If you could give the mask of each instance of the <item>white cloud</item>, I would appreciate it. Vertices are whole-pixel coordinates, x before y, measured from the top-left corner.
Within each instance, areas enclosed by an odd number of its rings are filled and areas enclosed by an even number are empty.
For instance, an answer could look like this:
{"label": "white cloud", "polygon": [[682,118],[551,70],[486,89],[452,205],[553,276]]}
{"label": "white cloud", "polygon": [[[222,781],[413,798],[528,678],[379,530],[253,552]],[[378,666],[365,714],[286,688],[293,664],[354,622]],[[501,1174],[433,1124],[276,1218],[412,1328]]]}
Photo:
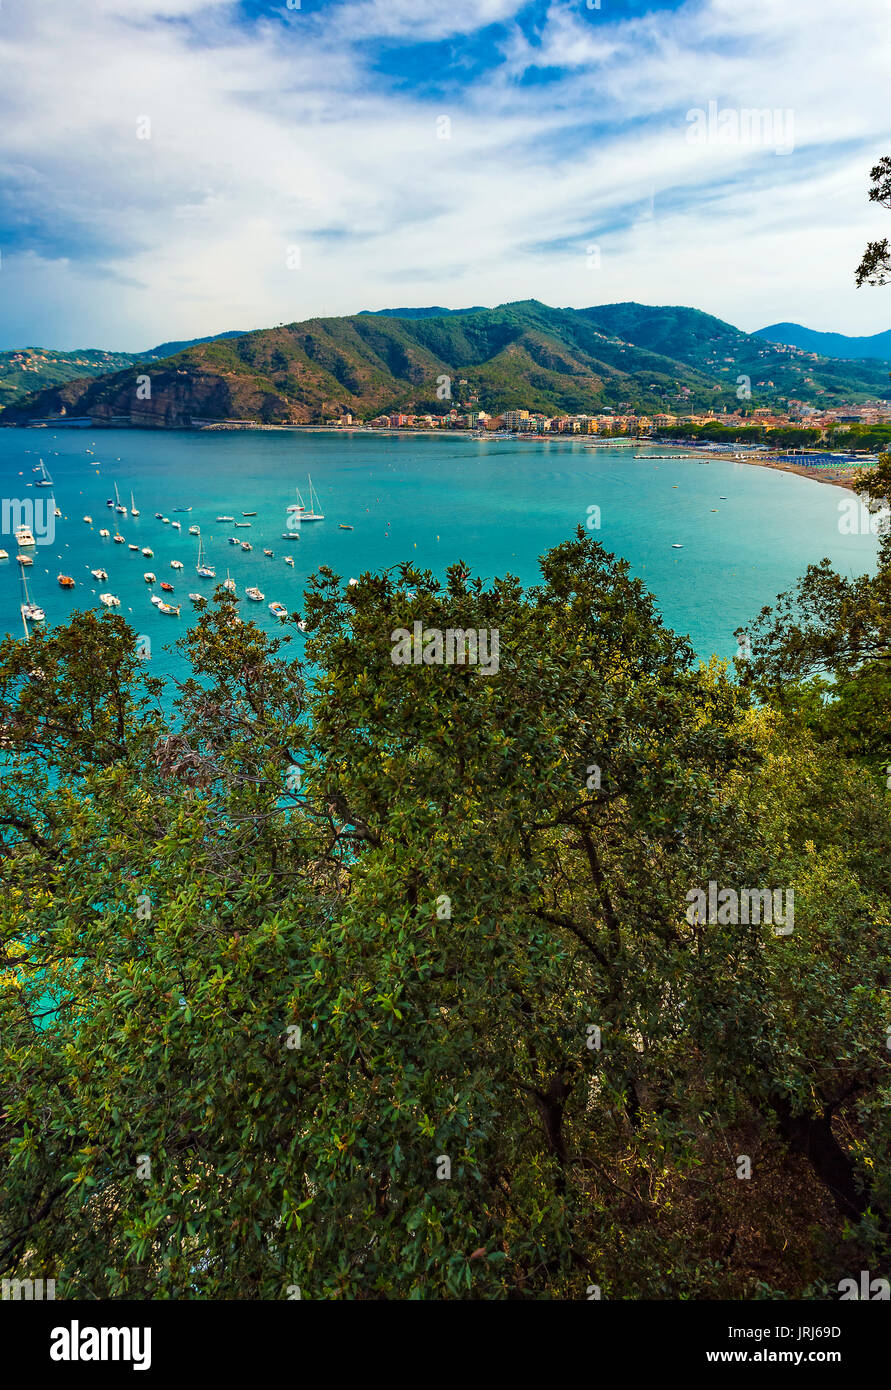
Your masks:
{"label": "white cloud", "polygon": [[[891,302],[881,291],[854,290],[852,274],[865,242],[883,234],[885,213],[866,202],[868,168],[891,147],[885,115],[889,49],[885,0],[842,7],[834,0],[714,0],[617,22],[581,5],[554,4],[535,43],[511,24],[500,64],[469,88],[427,100],[373,72],[378,40],[475,35],[494,20],[509,20],[517,0],[460,0],[448,8],[407,0],[370,0],[325,11],[291,11],[248,30],[223,0],[158,0],[136,13],[127,0],[76,0],[50,7],[5,1],[0,39],[6,113],[0,180],[8,191],[0,325],[4,342],[141,348],[159,340],[399,303],[491,303],[528,296],[575,306],[620,299],[693,304],[750,329],[783,318],[854,333],[887,328]],[[721,106],[793,109],[796,150],[787,156],[753,145],[692,145],[684,115],[714,99]],[[601,270],[587,270],[590,243],[601,246]],[[287,270],[287,247],[300,246],[301,270]],[[440,115],[451,120],[451,139],[436,138]],[[151,119],[151,139],[136,138],[140,116]]]}

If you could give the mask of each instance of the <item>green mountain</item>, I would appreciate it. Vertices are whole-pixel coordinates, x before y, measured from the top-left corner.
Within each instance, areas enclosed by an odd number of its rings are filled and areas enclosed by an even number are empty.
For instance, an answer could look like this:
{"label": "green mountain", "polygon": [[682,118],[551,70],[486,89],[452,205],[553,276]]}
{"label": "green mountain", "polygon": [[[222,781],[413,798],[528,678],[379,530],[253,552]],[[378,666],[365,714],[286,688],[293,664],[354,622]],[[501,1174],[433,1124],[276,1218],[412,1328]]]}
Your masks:
{"label": "green mountain", "polygon": [[472,404],[493,414],[522,407],[549,413],[596,412],[604,409],[685,412],[710,407],[736,408],[738,387],[751,384],[750,406],[774,406],[793,398],[831,406],[891,395],[883,364],[812,358],[795,348],[769,343],[710,316],[689,308],[617,304],[579,310],[551,308],[534,300],[413,319],[366,313],[340,318],[319,318],[235,336],[201,340],[156,363],[141,362],[91,380],[63,383],[38,392],[4,410],[5,424],[68,415],[161,428],[187,427],[195,420],[250,420],[262,423],[318,423],[347,412],[364,419],[395,409],[425,412]]}
{"label": "green mountain", "polygon": [[891,330],[864,337],[849,336],[833,332],[822,332],[810,329],[798,324],[785,322],[772,325],[757,331],[756,335],[771,341],[795,346],[807,352],[843,359],[868,359],[877,358],[886,362],[891,361]]}
{"label": "green mountain", "polygon": [[[192,345],[215,340],[208,337],[185,341],[165,343],[136,354],[92,349],[77,349],[61,351],[30,347],[0,352],[0,410],[45,388],[61,385],[70,381],[88,379],[124,370],[138,363],[164,359]],[[222,338],[243,336],[239,331],[216,335]]]}

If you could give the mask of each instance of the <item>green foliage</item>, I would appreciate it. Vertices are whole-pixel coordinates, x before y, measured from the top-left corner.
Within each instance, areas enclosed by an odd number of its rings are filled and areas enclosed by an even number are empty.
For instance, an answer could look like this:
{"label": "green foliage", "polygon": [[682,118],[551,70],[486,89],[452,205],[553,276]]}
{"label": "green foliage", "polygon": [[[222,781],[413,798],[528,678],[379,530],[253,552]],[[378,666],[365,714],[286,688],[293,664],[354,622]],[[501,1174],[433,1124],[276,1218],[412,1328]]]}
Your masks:
{"label": "green foliage", "polygon": [[[345,585],[327,569],[311,580],[304,604],[308,666],[290,656],[293,625],[274,641],[246,622],[222,589],[183,641],[194,672],[171,701],[134,655],[134,636],[118,616],[75,615],[68,627],[0,647],[0,723],[11,774],[0,781],[0,837],[6,890],[0,903],[0,1268],[5,1275],[56,1277],[61,1297],[236,1298],[323,1298],[585,1298],[592,1283],[608,1298],[792,1297],[858,1268],[887,1228],[891,1178],[888,1156],[888,794],[830,733],[809,727],[808,706],[756,708],[720,662],[698,667],[688,642],[665,627],[641,582],[581,531],[541,560],[542,584],[527,592],[510,575],[486,585],[455,564],[444,583],[407,565]],[[795,890],[796,931],[689,920],[688,892],[711,881]],[[393,664],[393,633],[423,627],[498,630],[500,666]],[[753,1155],[753,1179],[736,1177],[737,1154]]]}

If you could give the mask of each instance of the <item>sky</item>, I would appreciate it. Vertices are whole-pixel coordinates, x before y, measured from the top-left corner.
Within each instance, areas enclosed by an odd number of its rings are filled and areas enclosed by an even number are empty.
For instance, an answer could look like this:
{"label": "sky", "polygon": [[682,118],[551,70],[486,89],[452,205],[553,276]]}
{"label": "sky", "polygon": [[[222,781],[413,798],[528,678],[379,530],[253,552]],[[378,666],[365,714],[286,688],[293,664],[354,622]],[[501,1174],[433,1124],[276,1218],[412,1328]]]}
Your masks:
{"label": "sky", "polygon": [[867,335],[891,328],[891,289],[854,288],[854,272],[867,242],[891,235],[891,213],[868,201],[869,170],[891,147],[891,11],[886,0],[325,0],[61,0],[0,0],[0,348],[34,345],[140,351],[160,342],[385,307],[490,305],[529,298],[573,308],[625,300],[694,306],[750,331],[786,319],[824,330]]}

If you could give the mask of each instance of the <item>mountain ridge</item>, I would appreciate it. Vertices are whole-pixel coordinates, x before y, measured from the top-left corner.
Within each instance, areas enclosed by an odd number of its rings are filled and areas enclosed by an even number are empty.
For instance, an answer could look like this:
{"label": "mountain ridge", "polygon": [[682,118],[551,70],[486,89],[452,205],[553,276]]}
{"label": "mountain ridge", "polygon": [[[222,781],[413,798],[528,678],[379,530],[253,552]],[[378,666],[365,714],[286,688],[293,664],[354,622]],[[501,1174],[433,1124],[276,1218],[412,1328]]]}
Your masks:
{"label": "mountain ridge", "polygon": [[891,360],[891,330],[863,337],[851,336],[829,331],[813,330],[796,323],[784,322],[774,324],[756,331],[755,335],[772,342],[782,343],[841,360]]}
{"label": "mountain ridge", "polygon": [[[192,341],[144,371],[146,356],[117,371],[49,386],[5,408],[4,424],[68,415],[161,428],[187,428],[193,420],[254,420],[260,423],[321,423],[348,413],[359,419],[394,411],[443,413],[451,405],[497,413],[518,408],[557,413],[598,413],[604,409],[688,413],[705,408],[736,409],[739,390],[752,389],[748,404],[776,407],[789,398],[831,405],[889,395],[887,364],[811,358],[798,348],[772,344],[710,315],[682,306],[649,306],[630,301],[581,309],[553,308],[533,299],[496,306],[403,318],[384,312],[317,318],[274,327]],[[145,399],[145,375],[151,388]]]}

